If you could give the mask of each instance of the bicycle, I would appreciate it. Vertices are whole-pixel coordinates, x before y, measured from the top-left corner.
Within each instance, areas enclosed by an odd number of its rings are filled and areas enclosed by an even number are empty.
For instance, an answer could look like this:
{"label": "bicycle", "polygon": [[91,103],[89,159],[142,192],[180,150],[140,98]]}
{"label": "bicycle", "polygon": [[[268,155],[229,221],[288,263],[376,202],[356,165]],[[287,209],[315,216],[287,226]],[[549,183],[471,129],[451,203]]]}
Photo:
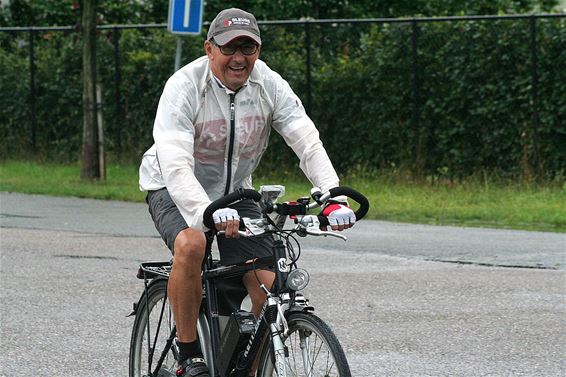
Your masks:
{"label": "bicycle", "polygon": [[[311,194],[313,201],[304,196],[295,202],[275,203],[284,192],[284,186],[262,186],[261,190],[240,189],[211,203],[204,213],[204,224],[210,229],[214,229],[212,213],[239,200],[250,199],[260,203],[264,217],[257,219],[242,218],[240,236],[249,238],[274,236],[272,256],[238,264],[225,266],[213,258],[209,241],[202,275],[203,295],[197,327],[198,338],[212,377],[247,377],[256,356],[260,357],[256,376],[334,376],[347,377],[351,375],[346,357],[338,340],[328,325],[313,313],[314,308],[301,292],[309,282],[308,272],[296,266],[300,255],[300,244],[295,236],[331,236],[346,239],[343,235],[320,229],[328,225],[328,219],[320,215],[307,215],[308,211],[324,205],[329,198],[345,195],[358,203],[359,207],[355,212],[357,221],[366,215],[370,205],[363,195],[348,187],[333,188],[323,196],[317,189]],[[129,377],[152,377],[175,376],[177,352],[174,342],[176,330],[172,312],[167,299],[167,281],[171,268],[171,261],[141,263],[136,277],[144,280],[144,289],[139,300],[133,305],[135,317],[130,346],[129,365]],[[226,318],[225,297],[219,294],[226,279],[237,278],[247,271],[272,267],[277,275],[271,291],[263,286],[267,299],[258,318],[246,311],[234,310]],[[292,229],[282,229],[288,217],[296,223]],[[213,235],[224,233],[213,231]]]}

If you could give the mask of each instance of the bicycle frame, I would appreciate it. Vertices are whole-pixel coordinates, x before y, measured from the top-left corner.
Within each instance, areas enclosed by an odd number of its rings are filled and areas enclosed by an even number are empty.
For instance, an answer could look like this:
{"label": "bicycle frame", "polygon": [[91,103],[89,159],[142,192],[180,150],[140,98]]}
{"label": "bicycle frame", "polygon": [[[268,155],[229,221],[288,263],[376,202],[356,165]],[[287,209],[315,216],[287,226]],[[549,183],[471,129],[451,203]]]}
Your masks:
{"label": "bicycle frame", "polygon": [[[203,273],[204,292],[203,297],[203,314],[199,319],[200,337],[208,335],[209,339],[203,339],[205,344],[210,344],[211,349],[202,349],[207,357],[209,369],[214,372],[214,376],[221,376],[218,370],[220,351],[220,344],[222,333],[220,328],[219,311],[216,280],[231,276],[243,274],[248,271],[264,267],[275,266],[275,283],[257,320],[256,326],[241,356],[237,361],[237,370],[246,375],[260,349],[264,334],[269,330],[276,346],[275,355],[284,354],[283,342],[279,338],[286,324],[282,308],[283,301],[288,301],[290,297],[289,291],[285,286],[288,269],[286,265],[278,262],[286,259],[286,248],[281,240],[275,240],[273,247],[273,256],[259,259],[251,263],[245,263],[229,266],[216,267],[209,252]],[[168,278],[170,267],[170,262],[146,262],[141,264],[139,277],[144,278],[145,284],[144,295],[147,295],[148,286],[148,279],[161,278]],[[167,354],[172,349],[177,327],[173,327],[158,361],[152,368],[152,374],[156,376]],[[153,343],[150,348],[151,353],[158,351]],[[165,301],[160,314],[160,321],[163,316]],[[313,309],[305,306],[305,310]]]}
{"label": "bicycle frame", "polygon": [[[285,291],[285,283],[288,271],[286,264],[286,248],[281,240],[275,240],[273,247],[273,256],[260,259],[251,264],[250,263],[224,267],[212,268],[212,259],[208,258],[203,277],[205,283],[207,316],[210,322],[211,345],[213,358],[209,368],[214,371],[215,376],[219,375],[218,366],[218,359],[220,352],[220,345],[221,335],[219,319],[218,304],[216,293],[215,280],[221,278],[259,268],[275,265],[276,280],[272,291],[268,293],[268,298],[257,320],[256,326],[241,356],[237,361],[236,370],[236,377],[238,372],[247,373],[260,349],[263,334],[268,330],[265,326],[269,325],[272,335],[279,336],[280,330],[278,323],[285,320],[280,309],[281,301],[278,296]],[[279,263],[283,260],[284,264]]]}
{"label": "bicycle frame", "polygon": [[[291,268],[287,261],[290,256],[292,266],[297,259],[291,251],[287,256],[288,246],[283,240],[288,238],[281,229],[283,223],[279,221],[281,227],[268,219],[258,221],[243,218],[248,233],[240,231],[240,235],[245,237],[263,234],[276,236],[273,243],[271,256],[257,259],[253,261],[227,266],[216,266],[211,253],[212,238],[207,242],[207,246],[202,278],[204,287],[202,304],[197,327],[204,354],[211,374],[216,377],[229,373],[231,377],[246,377],[264,341],[271,345],[272,358],[277,376],[286,377],[286,366],[287,348],[284,343],[290,332],[286,317],[286,313],[305,312],[314,310],[301,295],[289,287],[300,290],[301,285],[286,285]],[[275,281],[270,290],[263,286],[267,299],[243,350],[232,348],[229,362],[222,365],[223,371],[219,370],[222,335],[221,330],[217,283],[222,278],[241,276],[246,272],[271,266],[275,273]],[[296,226],[289,234],[324,236],[330,235],[345,239],[345,237],[334,233],[320,230],[320,227],[328,225],[327,219],[320,216],[305,215],[308,208],[317,208],[305,202],[278,205],[268,201],[264,203],[267,207],[265,214],[275,212],[280,215],[287,216],[303,215],[299,220],[295,219]],[[146,301],[148,301],[148,279],[168,279],[171,268],[171,262],[146,262],[141,264],[137,277],[144,278]],[[240,190],[214,202],[207,208],[203,217],[206,225],[213,230],[214,226],[206,223],[211,221],[215,206],[219,208],[249,195],[257,201],[260,194],[252,190]],[[360,204],[360,208],[355,213],[357,219],[361,218],[367,213],[368,205],[367,199],[352,189],[342,187],[330,190],[326,197],[348,194]],[[150,376],[158,376],[162,363],[171,349],[177,358],[177,348],[173,346],[177,327],[173,327],[153,371]],[[303,363],[308,359],[308,354],[302,334],[300,341],[303,354]],[[151,346],[151,339],[148,339],[150,361],[155,350],[155,342]],[[159,319],[158,327],[160,327],[166,303],[164,300]],[[305,363],[305,374],[311,376],[311,371]],[[346,373],[350,375],[344,358],[346,368]],[[322,199],[316,201],[320,205]],[[134,313],[138,312],[134,306]]]}

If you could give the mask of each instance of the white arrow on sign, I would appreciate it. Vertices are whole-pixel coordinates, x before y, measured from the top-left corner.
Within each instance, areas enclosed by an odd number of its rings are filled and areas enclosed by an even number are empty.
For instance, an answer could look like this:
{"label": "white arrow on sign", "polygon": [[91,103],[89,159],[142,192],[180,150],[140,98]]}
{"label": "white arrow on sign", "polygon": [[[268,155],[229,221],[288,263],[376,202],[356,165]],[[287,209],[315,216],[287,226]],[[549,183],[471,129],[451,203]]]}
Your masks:
{"label": "white arrow on sign", "polygon": [[183,26],[186,28],[188,28],[189,24],[190,14],[190,4],[191,0],[185,0],[184,17],[183,22]]}
{"label": "white arrow on sign", "polygon": [[169,0],[168,30],[174,34],[192,34],[197,35],[201,33],[203,6],[204,0]]}

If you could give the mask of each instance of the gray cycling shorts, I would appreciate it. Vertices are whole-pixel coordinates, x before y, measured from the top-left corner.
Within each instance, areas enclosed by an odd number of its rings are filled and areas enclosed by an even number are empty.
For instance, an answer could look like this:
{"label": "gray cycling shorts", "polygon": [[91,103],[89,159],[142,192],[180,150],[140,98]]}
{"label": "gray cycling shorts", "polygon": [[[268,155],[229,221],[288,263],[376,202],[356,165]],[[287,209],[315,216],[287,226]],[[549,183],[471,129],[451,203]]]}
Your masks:
{"label": "gray cycling shorts", "polygon": [[[189,227],[170,196],[166,188],[154,191],[149,191],[146,199],[155,227],[170,250],[174,255],[174,248],[175,240],[179,233]],[[243,262],[256,258],[260,258],[270,256],[273,243],[272,237],[260,237],[252,239],[241,238],[237,239],[232,238],[228,239],[222,236],[217,236],[218,247],[222,264],[227,265]],[[261,217],[261,211],[257,203],[251,200],[245,200],[234,204],[229,207],[236,209],[241,217],[257,218]]]}

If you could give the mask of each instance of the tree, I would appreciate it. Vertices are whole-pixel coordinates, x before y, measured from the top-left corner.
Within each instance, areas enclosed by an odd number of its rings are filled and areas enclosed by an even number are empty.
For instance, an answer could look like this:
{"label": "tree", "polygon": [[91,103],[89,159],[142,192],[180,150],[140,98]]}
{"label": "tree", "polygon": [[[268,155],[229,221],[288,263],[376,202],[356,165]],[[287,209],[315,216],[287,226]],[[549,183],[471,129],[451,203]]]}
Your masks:
{"label": "tree", "polygon": [[99,148],[98,143],[99,139],[98,130],[96,98],[96,6],[97,0],[84,0],[82,4],[82,25],[83,47],[83,130],[82,163],[81,178],[86,179],[97,179],[101,178],[99,160]]}
{"label": "tree", "polygon": [[[318,19],[341,18],[369,18],[423,16],[442,16],[504,14],[539,12],[549,12],[556,8],[560,3],[564,6],[566,0],[354,0],[238,0],[234,1],[218,0],[206,0],[204,20],[209,22],[222,9],[233,6],[250,11],[260,20],[298,19],[304,17],[310,17]],[[38,1],[34,0],[10,0],[7,5],[0,5],[0,26],[66,26],[75,24],[79,0]],[[98,13],[101,24],[124,24],[163,23],[167,21],[169,0],[98,0]]]}

